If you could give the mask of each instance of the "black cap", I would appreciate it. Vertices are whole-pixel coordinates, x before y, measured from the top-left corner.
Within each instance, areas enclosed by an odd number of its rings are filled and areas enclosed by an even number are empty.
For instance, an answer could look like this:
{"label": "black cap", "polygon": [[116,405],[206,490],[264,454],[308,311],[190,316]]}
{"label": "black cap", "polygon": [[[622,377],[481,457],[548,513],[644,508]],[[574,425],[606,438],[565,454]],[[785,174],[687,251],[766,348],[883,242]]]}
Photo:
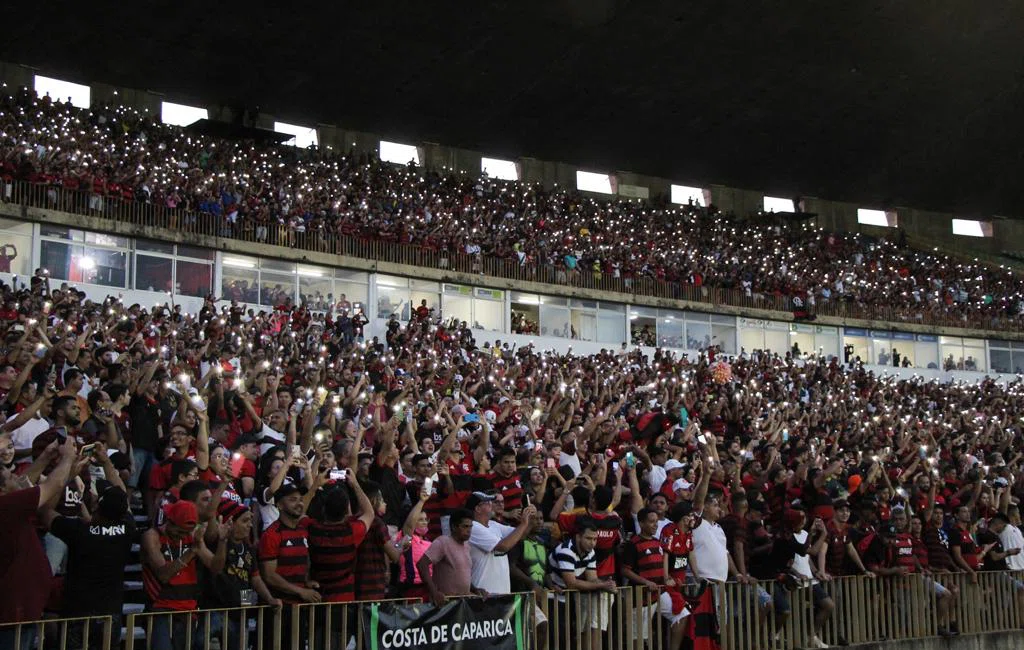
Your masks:
{"label": "black cap", "polygon": [[128,511],[129,505],[128,497],[125,491],[119,487],[113,486],[109,486],[100,493],[97,504],[97,512],[110,521],[118,521],[124,518]]}
{"label": "black cap", "polygon": [[262,444],[262,438],[251,433],[245,433],[237,438],[234,445],[235,449],[247,444]]}
{"label": "black cap", "polygon": [[286,483],[279,488],[274,494],[274,500],[277,502],[293,494],[303,492],[295,483]]}
{"label": "black cap", "polygon": [[489,503],[495,501],[497,497],[483,492],[475,491],[467,499],[465,505],[466,509],[473,511],[480,503]]}

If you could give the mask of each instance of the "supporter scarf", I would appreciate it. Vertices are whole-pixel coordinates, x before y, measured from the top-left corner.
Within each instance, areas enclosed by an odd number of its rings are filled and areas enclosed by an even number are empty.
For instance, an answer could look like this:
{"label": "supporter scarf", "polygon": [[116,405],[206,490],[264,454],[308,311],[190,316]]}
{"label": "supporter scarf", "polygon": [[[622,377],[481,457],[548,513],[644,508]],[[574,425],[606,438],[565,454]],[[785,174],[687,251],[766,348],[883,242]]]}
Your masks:
{"label": "supporter scarf", "polygon": [[697,595],[690,600],[689,607],[692,613],[687,619],[687,632],[686,637],[692,640],[691,650],[720,650],[719,639],[719,628],[712,589],[705,584]]}

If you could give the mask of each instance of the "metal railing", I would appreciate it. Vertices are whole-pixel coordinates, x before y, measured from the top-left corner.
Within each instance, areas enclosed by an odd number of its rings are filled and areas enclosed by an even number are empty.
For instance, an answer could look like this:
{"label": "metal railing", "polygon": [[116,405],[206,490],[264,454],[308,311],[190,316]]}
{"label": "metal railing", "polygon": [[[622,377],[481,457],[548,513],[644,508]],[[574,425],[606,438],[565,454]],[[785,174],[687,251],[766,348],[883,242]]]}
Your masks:
{"label": "metal railing", "polygon": [[[582,268],[572,270],[531,261],[476,255],[348,235],[341,231],[298,232],[289,226],[275,223],[262,224],[242,217],[233,222],[225,216],[94,194],[90,192],[22,181],[0,182],[0,200],[28,207],[45,208],[94,217],[142,228],[171,230],[186,236],[199,236],[278,246],[297,250],[353,257],[375,261],[467,273],[515,281],[528,281],[622,294],[621,301],[628,301],[627,295],[683,301],[707,305],[709,311],[718,306],[792,313],[792,307],[789,297],[756,293],[748,295],[745,291],[715,286],[697,286],[645,276],[628,278]],[[848,320],[870,320],[975,330],[979,329],[1017,331],[1022,321],[1003,315],[966,310],[959,315],[923,310],[914,305],[866,304],[829,300],[817,304],[813,310],[816,315]],[[146,236],[154,237],[160,234],[147,231]],[[112,224],[110,230],[124,232]]]}
{"label": "metal railing", "polygon": [[[886,578],[844,577],[821,583],[788,589],[776,581],[708,585],[718,622],[717,633],[722,650],[792,649],[807,647],[815,635],[828,645],[872,643],[930,637],[951,629],[963,634],[1020,631],[1024,622],[1024,572],[979,572],[974,582],[967,574],[916,574]],[[349,646],[360,650],[369,646],[360,615],[360,606],[385,602],[412,603],[412,599],[385,601],[293,605],[280,608],[262,606],[178,612],[150,612],[126,616],[125,650],[283,650],[343,650]],[[566,591],[524,594],[527,614],[523,622],[529,650],[673,650],[672,644],[695,632],[694,599],[702,593],[700,585],[684,587],[691,613],[673,626],[657,592],[641,587],[620,587],[615,593]],[[116,650],[120,633],[111,617],[47,619],[0,627],[2,646],[22,650],[37,648]],[[142,630],[143,639],[136,639],[135,630]]]}
{"label": "metal railing", "polygon": [[[57,618],[11,624],[0,625],[0,648],[18,650],[26,650],[55,647],[61,650],[84,648],[91,648],[97,650],[109,650],[112,646],[116,647],[121,629],[114,627],[114,619],[110,616]],[[16,588],[8,584],[7,588]]]}

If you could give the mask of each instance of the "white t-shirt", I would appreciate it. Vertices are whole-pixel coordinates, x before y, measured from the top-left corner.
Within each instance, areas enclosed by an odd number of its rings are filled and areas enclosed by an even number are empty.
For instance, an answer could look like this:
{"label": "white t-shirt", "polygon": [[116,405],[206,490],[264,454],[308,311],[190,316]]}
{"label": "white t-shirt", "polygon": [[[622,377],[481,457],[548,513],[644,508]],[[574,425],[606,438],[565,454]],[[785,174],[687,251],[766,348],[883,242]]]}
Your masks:
{"label": "white t-shirt", "polygon": [[580,460],[576,454],[568,454],[564,452],[560,452],[560,457],[559,462],[560,466],[568,466],[572,468],[574,477],[579,475],[582,471]]}
{"label": "white t-shirt", "polygon": [[655,493],[659,491],[667,477],[667,473],[663,466],[653,465],[648,472],[647,480],[652,492]]}
{"label": "white t-shirt", "polygon": [[728,552],[725,532],[719,524],[702,519],[694,529],[692,533],[699,578],[720,582],[726,582],[728,578]]}
{"label": "white t-shirt", "polygon": [[[810,581],[811,585],[818,583],[814,578],[811,570],[810,559],[807,554],[795,554],[792,564],[793,573]],[[807,542],[809,534],[805,529],[794,534],[793,537],[798,543],[803,544]]]}
{"label": "white t-shirt", "polygon": [[[16,451],[30,450],[36,437],[37,437],[49,429],[50,425],[46,419],[41,417],[34,417],[20,427],[11,432],[11,437]],[[33,462],[31,456],[27,456],[18,460],[18,464],[29,463]],[[17,415],[13,415],[7,421],[9,422],[17,417]]]}
{"label": "white t-shirt", "polygon": [[[279,432],[273,429],[269,425],[264,424],[260,435],[265,441],[260,446],[260,454],[262,455],[274,447],[280,445],[284,445],[286,441],[286,437],[284,433]],[[271,440],[277,441],[276,444],[268,441]]]}
{"label": "white t-shirt", "polygon": [[[1024,549],[1024,536],[1018,527],[1011,524],[1007,524],[999,536],[1000,542],[1005,552],[1014,549]],[[1015,571],[1024,570],[1024,553],[1005,557],[1009,569]]]}
{"label": "white t-shirt", "polygon": [[474,520],[469,542],[472,565],[471,574],[471,584],[478,589],[482,589],[491,594],[511,594],[511,587],[507,554],[496,555],[493,550],[503,539],[514,532],[514,528],[492,521],[486,526]]}

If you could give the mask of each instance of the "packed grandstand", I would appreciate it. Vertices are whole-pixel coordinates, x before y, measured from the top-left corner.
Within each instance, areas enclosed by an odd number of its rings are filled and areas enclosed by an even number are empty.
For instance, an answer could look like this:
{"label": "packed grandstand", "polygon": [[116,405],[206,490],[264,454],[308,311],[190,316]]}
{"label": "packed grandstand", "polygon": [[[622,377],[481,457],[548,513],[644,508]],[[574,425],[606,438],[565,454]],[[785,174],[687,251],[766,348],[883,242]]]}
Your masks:
{"label": "packed grandstand", "polygon": [[[209,295],[199,311],[94,299],[40,270],[2,285],[0,391],[5,419],[0,445],[4,593],[1,623],[109,615],[120,637],[124,613],[163,613],[145,633],[153,648],[185,648],[194,609],[375,601],[399,597],[440,604],[447,598],[530,592],[537,603],[538,640],[560,647],[563,634],[609,639],[608,607],[623,586],[643,587],[651,596],[636,607],[664,624],[670,650],[711,635],[702,622],[715,585],[743,584],[769,637],[784,626],[799,592],[814,613],[805,640],[815,648],[845,642],[834,621],[845,613],[830,585],[848,575],[878,582],[920,576],[937,608],[928,634],[956,635],[964,591],[989,574],[1024,570],[1021,529],[1022,383],[985,378],[972,383],[873,374],[850,358],[753,350],[728,355],[713,345],[690,357],[625,344],[591,355],[483,340],[485,333],[422,306],[371,338],[341,303],[248,305],[244,294],[228,305]],[[103,212],[114,198],[214,216],[226,234],[247,231],[254,240],[284,244],[296,233],[367,239],[507,259],[563,283],[587,273],[800,298],[802,306],[840,300],[863,310],[895,307],[911,321],[930,314],[995,328],[1017,328],[1024,304],[1018,275],[889,242],[777,222],[757,226],[709,207],[606,201],[514,182],[443,175],[348,155],[191,136],[120,105],[83,110],[23,90],[2,100],[0,156],[5,187],[19,181],[54,189],[52,207]],[[214,623],[236,649],[248,620],[224,617]],[[582,623],[565,610],[567,593],[586,593],[590,615]],[[80,190],[88,204],[69,207],[56,189]],[[1015,608],[1021,583],[1010,578],[1006,607]]]}

